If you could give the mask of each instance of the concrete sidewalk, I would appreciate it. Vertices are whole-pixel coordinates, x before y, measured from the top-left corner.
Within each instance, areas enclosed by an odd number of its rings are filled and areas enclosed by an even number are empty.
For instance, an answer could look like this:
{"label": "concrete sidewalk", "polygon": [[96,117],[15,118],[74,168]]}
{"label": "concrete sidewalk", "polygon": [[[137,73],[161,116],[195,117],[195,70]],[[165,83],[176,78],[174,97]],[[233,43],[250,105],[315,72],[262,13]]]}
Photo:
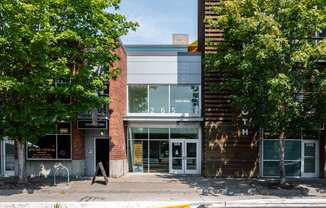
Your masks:
{"label": "concrete sidewalk", "polygon": [[[326,207],[326,199],[301,199],[285,199],[281,200],[275,199],[262,199],[250,200],[228,201],[203,202],[187,201],[172,201],[168,202],[146,201],[133,201],[127,202],[123,201],[107,202],[63,202],[58,204],[63,208],[158,208],[162,207],[181,208],[250,208],[261,208],[265,207],[270,208],[279,208],[283,207],[296,208],[315,208]],[[4,203],[0,203],[0,208],[53,208],[54,205],[59,203],[52,202],[35,202],[13,203]]]}
{"label": "concrete sidewalk", "polygon": [[275,200],[275,202],[280,202],[284,200],[296,200],[300,199],[309,200],[313,200],[326,199],[326,180],[322,179],[291,181],[292,186],[288,189],[280,189],[272,180],[254,179],[234,179],[212,178],[206,178],[198,176],[178,176],[166,174],[148,174],[144,175],[130,174],[126,176],[118,179],[110,179],[107,186],[100,183],[92,185],[90,180],[74,181],[67,185],[63,183],[55,187],[48,182],[31,183],[23,186],[18,186],[13,182],[11,185],[0,180],[0,202],[58,202],[62,203],[67,202],[90,202],[103,203],[101,202],[115,203],[124,202],[128,204],[134,204],[138,201],[145,202],[183,202],[185,201],[193,203],[199,202],[212,205],[216,202],[221,203],[224,207],[226,202],[231,206],[233,202],[244,200]]}

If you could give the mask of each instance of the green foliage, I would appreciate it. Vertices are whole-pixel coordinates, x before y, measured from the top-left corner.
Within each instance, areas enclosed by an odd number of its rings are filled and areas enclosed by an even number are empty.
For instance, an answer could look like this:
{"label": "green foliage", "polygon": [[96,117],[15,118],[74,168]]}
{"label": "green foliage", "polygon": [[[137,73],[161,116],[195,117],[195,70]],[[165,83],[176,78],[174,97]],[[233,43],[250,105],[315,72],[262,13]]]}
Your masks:
{"label": "green foliage", "polygon": [[63,206],[61,204],[57,203],[56,202],[53,206],[53,208],[63,208]]}
{"label": "green foliage", "polygon": [[[117,12],[120,0],[1,0],[0,7],[0,103],[1,110],[0,115],[0,134],[20,141],[33,140],[52,130],[58,121],[73,119],[80,112],[87,111],[93,108],[109,103],[110,98],[99,96],[95,91],[101,91],[107,87],[108,80],[117,76],[119,69],[113,68],[112,63],[120,59],[114,52],[120,46],[119,37],[123,36],[136,27],[136,23],[127,21],[125,17]],[[101,74],[94,69],[103,69]]]}
{"label": "green foliage", "polygon": [[[326,40],[321,38],[318,40],[313,37],[326,26],[326,9],[324,0],[228,0],[221,2],[219,6],[214,8],[214,12],[219,15],[217,19],[207,20],[210,25],[224,31],[224,41],[216,45],[216,53],[206,55],[206,62],[208,70],[231,74],[227,77],[223,86],[212,86],[216,90],[230,89],[234,94],[233,98],[234,104],[241,108],[248,109],[256,127],[267,128],[278,134],[284,127],[286,131],[293,127],[299,128],[303,127],[317,129],[321,124],[326,122],[326,67],[325,63],[326,57]],[[304,99],[299,99],[304,95]]]}

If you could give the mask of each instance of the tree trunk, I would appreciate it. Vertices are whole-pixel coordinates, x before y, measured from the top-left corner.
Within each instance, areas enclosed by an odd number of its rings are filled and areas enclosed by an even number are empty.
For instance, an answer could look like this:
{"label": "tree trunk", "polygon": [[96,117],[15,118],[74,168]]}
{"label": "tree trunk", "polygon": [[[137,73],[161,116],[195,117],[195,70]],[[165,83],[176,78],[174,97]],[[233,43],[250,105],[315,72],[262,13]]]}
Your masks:
{"label": "tree trunk", "polygon": [[280,183],[281,185],[285,184],[286,180],[285,162],[285,131],[283,128],[282,130],[279,137],[279,150],[280,158]]}
{"label": "tree trunk", "polygon": [[17,147],[18,163],[18,172],[19,182],[26,182],[25,167],[25,142],[23,142],[20,140],[16,140],[17,142]]}

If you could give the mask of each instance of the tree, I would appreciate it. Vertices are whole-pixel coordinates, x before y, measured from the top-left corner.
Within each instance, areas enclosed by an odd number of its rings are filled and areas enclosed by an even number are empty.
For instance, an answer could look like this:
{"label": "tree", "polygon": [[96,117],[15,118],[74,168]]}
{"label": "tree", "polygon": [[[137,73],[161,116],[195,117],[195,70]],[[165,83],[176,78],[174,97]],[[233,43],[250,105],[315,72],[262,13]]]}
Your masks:
{"label": "tree", "polygon": [[108,80],[118,75],[119,70],[112,67],[112,63],[120,59],[114,52],[119,46],[119,37],[126,34],[137,26],[134,22],[127,21],[125,17],[117,13],[120,0],[31,0],[2,0],[0,4],[0,102],[1,109],[0,116],[0,134],[16,141],[18,150],[19,180],[25,180],[25,143],[29,141],[35,141],[41,136],[53,130],[58,122],[65,120],[73,120],[79,112],[85,112],[97,107],[105,105],[111,101],[108,97],[99,96],[98,92],[107,88]]}
{"label": "tree", "polygon": [[313,38],[326,26],[326,10],[324,0],[225,0],[213,9],[218,18],[207,20],[209,25],[215,28],[224,30],[224,40],[216,45],[216,53],[207,54],[206,59],[207,68],[212,71],[225,74],[225,80],[222,86],[212,86],[212,90],[230,90],[232,94],[232,102],[234,106],[248,110],[252,121],[252,125],[256,127],[269,130],[277,135],[280,145],[280,183],[285,183],[284,145],[286,136],[294,129],[307,128],[319,128],[321,124],[325,122],[326,114],[326,76],[324,60],[326,60],[326,40]]}

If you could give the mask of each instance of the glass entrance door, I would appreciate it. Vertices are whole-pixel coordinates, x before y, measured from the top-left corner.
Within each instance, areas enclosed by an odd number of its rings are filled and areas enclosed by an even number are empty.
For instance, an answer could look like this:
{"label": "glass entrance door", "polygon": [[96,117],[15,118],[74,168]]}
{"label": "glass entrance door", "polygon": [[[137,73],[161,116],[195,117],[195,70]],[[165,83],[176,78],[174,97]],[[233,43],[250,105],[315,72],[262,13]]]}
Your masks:
{"label": "glass entrance door", "polygon": [[318,175],[319,166],[318,168],[319,155],[318,152],[319,150],[318,145],[318,141],[312,140],[307,140],[302,142],[303,148],[302,146],[303,152],[303,156],[302,158],[303,166],[302,176],[305,177],[318,177],[319,173]]}
{"label": "glass entrance door", "polygon": [[15,144],[13,140],[6,140],[5,138],[4,143],[3,149],[4,155],[4,175],[7,176],[14,176],[15,174]]}
{"label": "glass entrance door", "polygon": [[184,158],[184,152],[185,150],[184,145],[184,141],[182,140],[174,140],[170,142],[170,151],[171,155],[170,162],[170,172],[176,174],[183,174],[184,172],[185,167]]}
{"label": "glass entrance door", "polygon": [[171,140],[170,145],[170,173],[177,174],[198,174],[200,173],[198,161],[199,159],[199,153],[198,140],[178,139],[176,140]]}

